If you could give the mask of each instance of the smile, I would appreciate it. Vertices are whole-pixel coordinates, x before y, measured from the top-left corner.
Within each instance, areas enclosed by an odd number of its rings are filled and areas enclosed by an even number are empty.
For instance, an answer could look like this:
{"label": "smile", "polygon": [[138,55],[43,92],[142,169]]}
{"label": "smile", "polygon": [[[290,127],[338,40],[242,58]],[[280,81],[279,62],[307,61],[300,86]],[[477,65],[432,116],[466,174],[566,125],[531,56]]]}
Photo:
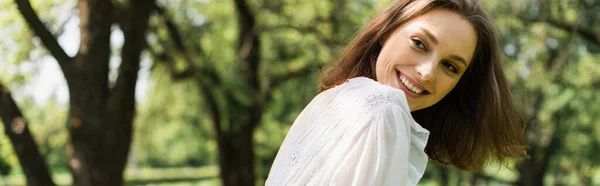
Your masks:
{"label": "smile", "polygon": [[429,92],[422,87],[422,86],[415,83],[415,81],[401,73],[400,71],[397,71],[397,76],[401,83],[399,83],[399,88],[404,91],[407,96],[414,97],[414,98],[422,96],[429,94]]}
{"label": "smile", "polygon": [[407,80],[406,77],[402,76],[400,76],[400,79],[403,84],[410,90],[415,93],[419,94],[423,92],[423,90],[418,88]]}

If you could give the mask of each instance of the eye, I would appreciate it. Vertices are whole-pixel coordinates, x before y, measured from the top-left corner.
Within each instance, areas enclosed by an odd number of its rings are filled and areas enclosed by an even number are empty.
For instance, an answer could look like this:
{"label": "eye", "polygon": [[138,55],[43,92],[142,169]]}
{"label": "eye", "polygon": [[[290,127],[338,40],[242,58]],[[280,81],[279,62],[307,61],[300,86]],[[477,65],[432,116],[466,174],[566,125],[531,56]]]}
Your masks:
{"label": "eye", "polygon": [[423,49],[421,50],[427,51],[427,47],[424,42],[417,38],[411,38],[412,41],[414,45],[420,49]]}
{"label": "eye", "polygon": [[446,62],[448,61],[442,63],[449,71],[453,73],[458,74],[458,68],[450,62]]}

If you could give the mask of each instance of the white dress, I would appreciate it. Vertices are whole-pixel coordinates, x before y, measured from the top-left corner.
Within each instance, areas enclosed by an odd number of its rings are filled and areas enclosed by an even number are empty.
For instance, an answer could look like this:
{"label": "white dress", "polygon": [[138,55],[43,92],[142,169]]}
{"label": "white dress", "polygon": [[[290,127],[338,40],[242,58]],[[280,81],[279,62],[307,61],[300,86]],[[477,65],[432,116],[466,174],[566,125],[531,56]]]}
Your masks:
{"label": "white dress", "polygon": [[404,93],[400,90],[379,83],[369,78],[360,77],[351,79],[340,85],[323,92],[316,96],[300,114],[291,127],[277,155],[265,184],[269,186],[314,185],[366,186],[386,185],[416,185],[423,175],[428,160],[428,156],[423,152],[429,135],[428,131],[415,122],[411,115]]}

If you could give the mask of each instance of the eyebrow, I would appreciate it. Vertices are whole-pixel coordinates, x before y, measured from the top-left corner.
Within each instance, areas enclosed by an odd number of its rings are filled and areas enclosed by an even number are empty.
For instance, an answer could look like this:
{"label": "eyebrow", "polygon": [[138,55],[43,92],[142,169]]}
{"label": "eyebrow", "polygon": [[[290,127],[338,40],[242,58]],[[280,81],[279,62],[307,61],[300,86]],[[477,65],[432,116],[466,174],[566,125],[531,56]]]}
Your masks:
{"label": "eyebrow", "polygon": [[425,28],[421,27],[419,28],[425,33],[428,38],[429,36],[430,41],[431,39],[432,41],[435,45],[438,45],[438,40],[432,35],[430,31]]}
{"label": "eyebrow", "polygon": [[459,56],[455,55],[451,55],[450,58],[455,60],[461,63],[466,67],[468,67],[467,63],[465,59]]}
{"label": "eyebrow", "polygon": [[[420,27],[420,28],[431,41],[436,45],[438,45],[438,41],[429,30],[425,29],[427,28]],[[466,67],[468,66],[468,65],[465,59],[459,56],[455,55],[451,55],[450,58],[461,63]]]}

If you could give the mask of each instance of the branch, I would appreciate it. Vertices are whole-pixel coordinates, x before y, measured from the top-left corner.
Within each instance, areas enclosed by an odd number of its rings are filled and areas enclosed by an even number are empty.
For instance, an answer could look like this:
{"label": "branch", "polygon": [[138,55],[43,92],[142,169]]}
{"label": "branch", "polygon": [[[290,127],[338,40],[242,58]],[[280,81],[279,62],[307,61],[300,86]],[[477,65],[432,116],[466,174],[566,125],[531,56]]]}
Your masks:
{"label": "branch", "polygon": [[277,87],[283,83],[295,78],[303,76],[319,71],[322,67],[320,64],[312,63],[299,68],[293,69],[291,69],[285,72],[274,75],[270,78],[269,89],[273,89]]}
{"label": "branch", "polygon": [[203,95],[204,101],[209,104],[208,105],[210,114],[213,121],[214,135],[216,135],[217,139],[220,140],[223,138],[223,134],[221,131],[221,112],[220,112],[216,97],[212,91],[211,87],[208,86],[208,83],[202,81],[204,80],[200,79],[196,79],[200,91],[204,96]]}
{"label": "branch", "polygon": [[550,159],[558,153],[564,145],[565,141],[565,137],[571,130],[574,127],[565,121],[573,115],[573,110],[567,107],[558,111],[558,113],[553,113],[551,119],[554,130],[551,135],[551,139],[548,145],[544,148],[540,164],[538,170],[543,173],[547,171],[547,168],[551,162],[550,163]]}
{"label": "branch", "polygon": [[124,38],[124,42],[121,54],[121,64],[118,70],[118,77],[114,87],[110,93],[108,108],[111,119],[106,127],[111,127],[107,130],[113,130],[116,137],[107,144],[111,149],[110,153],[104,152],[103,156],[108,159],[111,159],[113,167],[117,167],[116,170],[122,170],[125,168],[131,142],[132,126],[134,115],[136,111],[135,102],[135,89],[138,78],[138,72],[140,67],[141,53],[147,46],[146,39],[146,34],[149,22],[150,15],[153,9],[154,4],[154,0],[131,0],[127,2],[127,11],[123,11],[121,15],[124,15],[124,19],[120,26],[123,32]]}
{"label": "branch", "polygon": [[586,0],[578,0],[578,3],[582,5],[583,7],[587,9],[588,8],[590,7],[590,4],[587,3]]}
{"label": "branch", "polygon": [[240,69],[248,85],[254,90],[259,91],[261,87],[260,82],[259,68],[261,59],[260,45],[261,47],[260,32],[259,26],[256,22],[256,15],[253,14],[246,0],[234,0],[235,8],[237,16],[238,30],[238,54],[241,58]]}
{"label": "branch", "polygon": [[[200,67],[196,66],[193,59],[199,57],[192,57],[187,47],[185,46],[178,28],[172,20],[166,13],[164,8],[160,6],[156,5],[155,8],[157,12],[162,18],[165,25],[169,33],[170,38],[172,42],[175,46],[176,51],[180,53],[184,57],[184,61],[188,68],[180,72],[175,72],[174,65],[173,66],[174,60],[164,53],[159,56],[167,62],[167,66],[172,73],[172,77],[176,80],[180,80],[185,78],[189,78],[199,73],[200,78],[208,78],[213,82],[217,84],[221,84],[221,79],[217,74],[214,69],[207,67]],[[201,56],[205,56],[201,46],[199,46],[199,50],[196,52]]]}
{"label": "branch", "polygon": [[148,51],[157,61],[162,62],[166,65],[166,68],[171,75],[171,78],[175,81],[180,81],[185,79],[192,78],[197,76],[201,79],[205,78],[216,84],[220,84],[221,81],[216,71],[212,68],[205,67],[205,68],[201,67],[197,67],[191,62],[187,62],[187,67],[183,70],[177,70],[175,66],[175,60],[169,55],[165,52],[159,53],[155,51],[152,47],[148,47]]}
{"label": "branch", "polygon": [[[245,0],[234,0],[234,3],[237,11],[238,21],[240,28],[241,32],[241,36],[247,33],[254,27],[255,23],[255,15],[251,12],[250,8],[246,2]],[[243,36],[238,39],[242,40]]]}
{"label": "branch", "polygon": [[166,66],[167,71],[171,74],[171,78],[175,81],[181,81],[181,80],[193,77],[194,73],[192,68],[186,68],[185,70],[181,71],[176,71],[173,58],[167,54],[165,53],[167,52],[160,53],[156,52],[152,47],[148,47],[148,52],[154,57],[155,61],[163,62]]}
{"label": "branch", "polygon": [[154,8],[156,9],[158,14],[163,18],[163,21],[169,33],[169,35],[175,45],[176,49],[180,51],[184,51],[186,50],[182,40],[178,29],[175,25],[171,18],[166,14],[164,7],[158,6],[158,5]]}
{"label": "branch", "polygon": [[586,40],[595,44],[596,45],[600,46],[600,34],[591,30],[578,28],[577,26],[568,24],[554,19],[549,19],[545,21],[543,21],[553,26],[561,29],[567,31],[574,31]]}
{"label": "branch", "polygon": [[[120,25],[124,35],[124,43],[121,55],[122,62],[119,68],[118,78],[117,79],[114,87],[111,92],[110,103],[111,108],[119,110],[123,109],[123,105],[125,105],[125,110],[134,110],[134,105],[135,87],[137,80],[139,67],[140,67],[141,52],[145,49],[147,45],[145,36],[147,31],[150,14],[154,6],[154,1],[134,0],[128,2],[127,7],[127,11],[119,11],[124,18]],[[119,111],[113,113],[120,115]]]}
{"label": "branch", "polygon": [[19,10],[26,21],[28,25],[41,40],[45,47],[49,50],[51,54],[58,62],[60,66],[64,69],[66,64],[72,61],[72,58],[66,54],[66,53],[63,49],[59,44],[55,36],[49,31],[45,25],[40,19],[32,8],[28,0],[15,0],[15,4],[16,3]]}
{"label": "branch", "polygon": [[209,86],[210,82],[217,84],[221,82],[216,82],[209,79],[199,78],[193,78],[197,75],[199,75],[195,70],[200,70],[200,74],[214,74],[216,77],[216,72],[213,71],[209,72],[210,69],[202,69],[198,69],[193,66],[188,66],[185,70],[181,71],[176,71],[174,64],[175,62],[172,57],[163,52],[164,53],[158,53],[150,47],[149,48],[148,52],[160,61],[164,62],[169,73],[171,74],[171,78],[175,81],[179,81],[190,78],[194,79],[198,86],[199,90],[203,96],[202,96],[208,105],[210,116],[213,121],[213,126],[215,130],[214,134],[217,138],[221,139],[223,137],[221,132],[221,115],[218,104],[217,105],[215,94],[211,91],[214,89]]}
{"label": "branch", "polygon": [[53,186],[55,185],[51,178],[46,164],[39,151],[36,143],[30,133],[27,121],[24,119],[20,110],[17,106],[8,89],[1,84],[0,85],[0,117],[3,123],[5,132],[9,138],[19,161],[25,174],[28,185],[46,185]]}
{"label": "branch", "polygon": [[290,29],[295,30],[300,33],[307,34],[307,33],[311,33],[315,34],[318,39],[319,42],[329,47],[332,47],[341,45],[342,43],[336,41],[328,37],[317,29],[316,26],[307,26],[301,27],[290,24],[285,24],[283,25],[279,25],[271,27],[264,28],[263,30],[267,32],[271,32],[276,31]]}
{"label": "branch", "polygon": [[[536,168],[539,174],[544,175],[547,170],[547,168],[550,163],[550,159],[555,156],[562,147],[566,136],[570,131],[568,125],[564,125],[566,124],[565,120],[570,117],[572,110],[566,107],[552,114],[550,121],[552,121],[551,124],[554,130],[551,135],[550,141],[544,148],[540,142],[541,152],[542,150],[541,158],[537,164]],[[558,64],[557,67],[559,68],[565,65],[568,55],[572,49],[572,40],[570,40],[567,48],[557,55],[558,51],[556,50],[551,50],[549,56],[555,56],[549,58],[547,63],[552,64],[555,60]],[[562,74],[558,73],[553,73],[553,82],[559,84],[563,86],[567,86],[567,83],[561,81]],[[574,29],[570,31],[574,31]]]}
{"label": "branch", "polygon": [[545,23],[568,32],[573,32],[579,35],[584,39],[596,45],[600,46],[600,34],[591,30],[578,27],[578,25],[574,25],[554,19],[550,18],[549,19],[537,18],[531,18],[527,16],[522,15],[518,17],[527,22],[538,22]]}

